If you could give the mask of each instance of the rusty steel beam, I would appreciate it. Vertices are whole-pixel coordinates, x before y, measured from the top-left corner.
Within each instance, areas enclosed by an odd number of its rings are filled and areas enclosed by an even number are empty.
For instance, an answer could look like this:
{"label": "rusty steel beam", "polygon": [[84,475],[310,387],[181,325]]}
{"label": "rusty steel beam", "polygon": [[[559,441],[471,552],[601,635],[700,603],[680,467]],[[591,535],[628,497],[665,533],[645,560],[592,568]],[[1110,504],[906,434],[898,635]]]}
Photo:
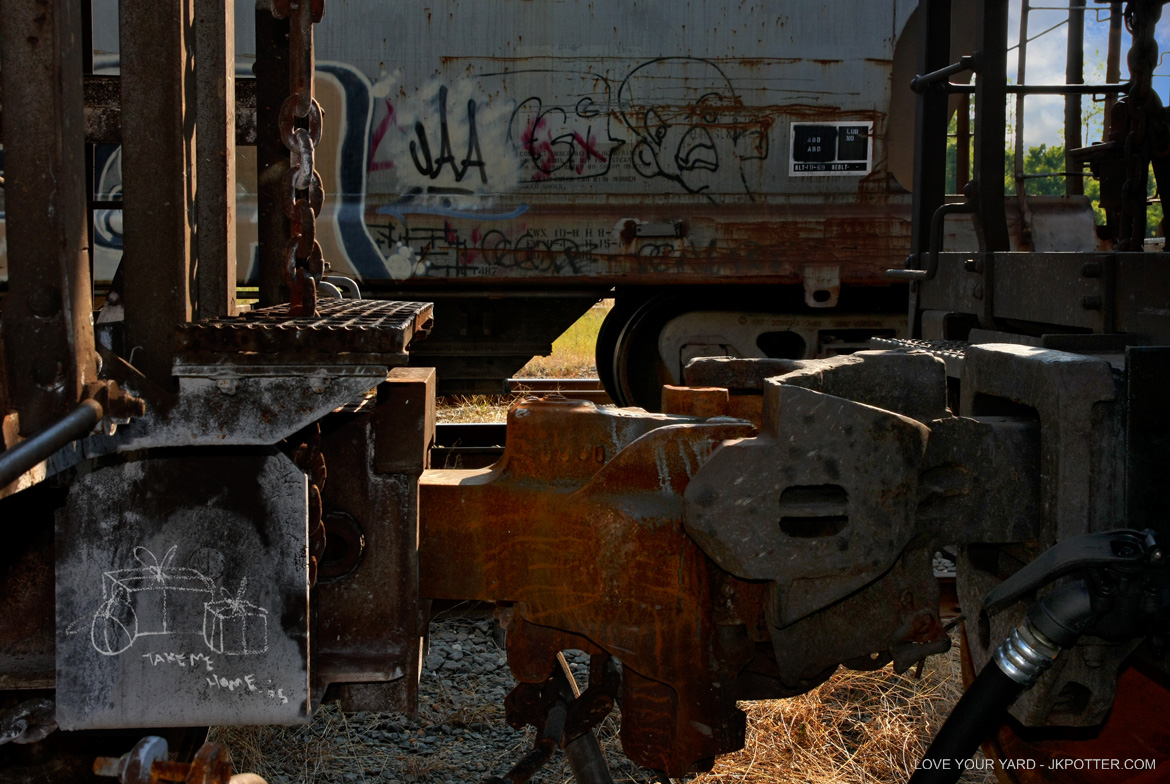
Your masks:
{"label": "rusty steel beam", "polygon": [[[1005,169],[1006,83],[1006,64],[1008,5],[1007,0],[982,0],[979,27],[979,67],[976,80],[974,138],[978,209],[976,220],[981,232],[982,250],[1000,252],[1010,250],[1002,180]],[[988,265],[986,274],[989,279],[992,271]]]}
{"label": "rusty steel beam", "polygon": [[86,384],[97,379],[91,316],[92,296],[86,243],[82,106],[81,15],[78,2],[34,4],[19,0],[2,0],[0,10],[4,23],[0,57],[3,61],[3,92],[10,111],[5,112],[5,190],[9,285],[2,315],[9,403],[20,412],[20,433],[31,434],[52,423],[77,405]]}
{"label": "rusty steel beam", "polygon": [[195,60],[197,145],[200,175],[197,203],[197,314],[201,319],[236,315],[236,261],[235,62],[235,0],[196,0],[195,34],[197,55]]}
{"label": "rusty steel beam", "polygon": [[284,212],[285,182],[289,167],[289,154],[281,139],[279,128],[279,111],[288,92],[289,78],[289,19],[276,19],[268,8],[261,7],[256,10],[256,124],[258,211],[259,305],[269,306],[289,301],[288,289],[284,282],[285,252],[289,234],[289,222]]}
{"label": "rusty steel beam", "polygon": [[194,146],[194,110],[188,66],[193,22],[191,5],[183,0],[120,0],[123,154],[124,251],[123,256],[126,345],[131,363],[155,383],[170,387],[175,327],[191,320],[193,305],[191,273],[196,166]]}
{"label": "rusty steel beam", "polygon": [[[944,201],[946,180],[946,160],[948,109],[949,96],[946,92],[937,90],[924,90],[917,95],[915,125],[915,157],[913,191],[913,221],[910,245],[912,253],[925,254],[930,248],[931,219],[934,212]],[[949,65],[951,45],[951,0],[922,0],[918,7],[918,74],[928,74]]]}
{"label": "rusty steel beam", "polygon": [[[83,81],[85,141],[92,144],[120,144],[122,140],[121,97],[121,81],[120,76],[84,74]],[[256,80],[251,78],[234,78],[236,144],[243,146],[256,144]],[[2,96],[0,98],[0,113],[3,108]],[[0,132],[0,142],[4,138]]]}
{"label": "rusty steel beam", "polygon": [[314,644],[314,676],[321,686],[329,685],[326,699],[340,698],[344,710],[416,711],[423,623],[418,595],[418,477],[428,465],[428,451],[434,436],[435,371],[429,368],[394,368],[378,388],[376,405],[357,412],[338,412],[323,421],[321,449],[329,475],[322,489],[323,517],[328,542],[315,590],[317,639]]}

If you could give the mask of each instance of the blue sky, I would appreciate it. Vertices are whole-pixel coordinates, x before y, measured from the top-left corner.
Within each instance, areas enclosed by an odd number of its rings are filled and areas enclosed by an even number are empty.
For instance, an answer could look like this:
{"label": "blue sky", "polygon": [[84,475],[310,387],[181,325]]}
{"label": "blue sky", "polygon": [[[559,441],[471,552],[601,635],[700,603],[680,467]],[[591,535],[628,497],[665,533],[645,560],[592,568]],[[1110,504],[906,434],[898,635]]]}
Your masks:
{"label": "blue sky", "polygon": [[[1057,84],[1064,83],[1067,37],[1066,10],[1034,10],[1029,15],[1026,75],[1026,82],[1032,84]],[[1045,143],[1050,145],[1062,143],[1064,98],[1056,96],[1036,96],[1026,99],[1024,121],[1025,145],[1030,147]],[[1103,82],[1109,22],[1109,6],[1095,3],[1089,0],[1085,27],[1085,82]],[[1155,70],[1154,86],[1165,104],[1170,90],[1170,58]],[[1013,3],[1009,20],[1009,46],[1014,46],[1019,39],[1020,17],[1019,3]],[[1165,51],[1170,41],[1170,15],[1164,15],[1155,30],[1159,45]],[[1121,82],[1129,79],[1125,56],[1130,44],[1130,35],[1122,28]],[[1011,50],[1008,57],[1008,76],[1016,82],[1017,51]],[[1064,5],[1062,0],[1034,1],[1036,5],[1049,8]],[[1085,97],[1082,104],[1082,113],[1088,115],[1092,99]],[[1099,139],[1099,121],[1093,132],[1095,136],[1084,138],[1086,144]],[[1041,35],[1047,29],[1058,24],[1056,29]]]}

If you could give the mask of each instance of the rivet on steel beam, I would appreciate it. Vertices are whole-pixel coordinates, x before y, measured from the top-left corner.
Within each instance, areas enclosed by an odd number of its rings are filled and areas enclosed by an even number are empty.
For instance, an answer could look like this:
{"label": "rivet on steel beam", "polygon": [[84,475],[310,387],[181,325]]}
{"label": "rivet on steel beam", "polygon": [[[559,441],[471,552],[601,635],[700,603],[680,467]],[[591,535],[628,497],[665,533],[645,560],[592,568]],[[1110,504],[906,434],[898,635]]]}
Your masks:
{"label": "rivet on steel beam", "polygon": [[1087,295],[1082,298],[1081,303],[1082,307],[1087,310],[1100,310],[1102,306],[1102,300],[1100,296],[1096,295]]}

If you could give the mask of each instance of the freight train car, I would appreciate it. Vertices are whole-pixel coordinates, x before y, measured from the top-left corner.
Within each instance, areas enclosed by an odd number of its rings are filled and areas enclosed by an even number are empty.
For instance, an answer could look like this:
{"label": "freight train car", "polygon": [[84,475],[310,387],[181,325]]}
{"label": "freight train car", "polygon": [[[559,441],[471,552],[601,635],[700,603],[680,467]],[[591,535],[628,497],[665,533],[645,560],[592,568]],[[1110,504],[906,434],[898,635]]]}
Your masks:
{"label": "freight train car", "polygon": [[[856,3],[839,20],[801,3],[775,13],[764,3],[715,2],[687,5],[468,3],[443,5],[413,0],[405,3],[338,3],[316,45],[316,91],[327,119],[316,162],[331,196],[318,234],[333,274],[358,281],[366,295],[435,301],[436,330],[412,361],[437,367],[441,392],[493,391],[601,296],[617,296],[598,346],[598,372],[616,401],[657,408],[660,383],[681,381],[682,365],[695,356],[726,354],[799,358],[849,353],[874,336],[903,336],[904,286],[885,277],[885,269],[902,265],[909,249],[913,97],[903,87],[914,74],[917,26],[912,2]],[[121,252],[121,175],[118,148],[105,146],[96,159],[96,280],[111,281]],[[262,139],[239,159],[239,280],[262,285],[261,302],[274,303],[280,280],[261,280],[254,155],[280,143]],[[93,25],[96,72],[116,74],[119,51],[116,2],[97,0]],[[1054,227],[1038,232],[1043,250],[1089,249],[1094,242],[1085,204],[1070,235],[1068,204],[1062,204]],[[237,74],[248,76],[256,56],[255,20],[249,8],[237,14]],[[971,41],[974,14],[956,16],[957,41]],[[1040,225],[1054,220],[1043,203],[1035,208]],[[968,230],[959,244],[976,246]]]}

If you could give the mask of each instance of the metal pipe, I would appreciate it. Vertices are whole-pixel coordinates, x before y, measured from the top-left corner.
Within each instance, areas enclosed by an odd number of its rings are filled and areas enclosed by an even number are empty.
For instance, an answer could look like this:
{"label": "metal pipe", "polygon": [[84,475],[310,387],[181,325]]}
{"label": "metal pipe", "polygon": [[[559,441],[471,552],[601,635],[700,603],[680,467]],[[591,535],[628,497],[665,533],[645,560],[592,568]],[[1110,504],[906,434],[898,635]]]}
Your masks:
{"label": "metal pipe", "polygon": [[[1085,0],[1069,0],[1069,23],[1066,62],[1066,83],[1079,85],[1084,83],[1084,14]],[[1070,156],[1070,151],[1081,147],[1083,143],[1081,131],[1082,111],[1080,95],[1067,93],[1065,97],[1065,145],[1066,169],[1073,170],[1077,166]],[[1066,195],[1083,195],[1084,190],[1082,177],[1072,177],[1065,180]]]}
{"label": "metal pipe", "polygon": [[[1024,100],[1027,93],[1017,93],[1015,103],[1015,119],[1013,181],[1021,215],[1024,237],[1030,237],[1031,216],[1027,201],[1026,184],[1023,177],[1024,149],[1024,119],[1025,109]],[[1023,0],[1021,8],[1016,81],[1021,84],[1025,84],[1026,74],[1027,46],[1028,40],[1027,35],[1029,11],[1029,0]]]}
{"label": "metal pipe", "polygon": [[0,488],[3,488],[63,447],[87,434],[102,420],[104,413],[102,405],[92,399],[86,399],[70,413],[14,446],[0,453]]}
{"label": "metal pipe", "polygon": [[[1116,77],[1103,83],[1087,84],[1036,84],[1032,85],[1014,84],[1005,85],[1006,94],[1041,95],[1092,95],[1104,93],[1110,95],[1127,94],[1132,86],[1131,82],[1120,83],[1116,81]],[[976,91],[974,85],[966,84],[947,83],[946,92],[950,94],[972,94]]]}
{"label": "metal pipe", "polygon": [[[1106,62],[1106,72],[1105,77],[1107,82],[1116,82],[1120,77],[1120,57],[1122,33],[1122,12],[1121,3],[1115,2],[1110,4],[1110,18]],[[1117,101],[1117,93],[1106,93],[1103,109],[1102,141],[1108,141],[1110,137],[1112,108]]]}
{"label": "metal pipe", "polygon": [[929,73],[914,77],[909,85],[914,92],[921,92],[932,84],[947,79],[951,76],[966,71],[976,69],[975,57],[970,56],[963,56],[955,63]]}
{"label": "metal pipe", "polygon": [[938,272],[938,256],[942,248],[944,223],[946,216],[954,214],[971,214],[976,212],[976,204],[968,197],[968,201],[941,205],[933,214],[931,220],[930,246],[927,255],[926,267],[922,268],[914,267],[920,259],[920,254],[912,254],[907,260],[907,269],[886,269],[886,276],[895,280],[926,281],[932,280]]}
{"label": "metal pipe", "polygon": [[963,772],[962,761],[969,759],[981,742],[993,733],[1002,721],[1005,712],[1023,691],[1031,687],[1063,650],[1071,647],[1096,617],[1087,584],[1082,580],[1062,586],[1033,606],[1022,624],[1003,642],[949,715],[909,780],[909,784],[953,784]]}
{"label": "metal pipe", "polygon": [[356,281],[348,277],[337,275],[328,275],[322,278],[322,282],[327,282],[345,291],[353,299],[360,299],[362,298],[360,289]]}

